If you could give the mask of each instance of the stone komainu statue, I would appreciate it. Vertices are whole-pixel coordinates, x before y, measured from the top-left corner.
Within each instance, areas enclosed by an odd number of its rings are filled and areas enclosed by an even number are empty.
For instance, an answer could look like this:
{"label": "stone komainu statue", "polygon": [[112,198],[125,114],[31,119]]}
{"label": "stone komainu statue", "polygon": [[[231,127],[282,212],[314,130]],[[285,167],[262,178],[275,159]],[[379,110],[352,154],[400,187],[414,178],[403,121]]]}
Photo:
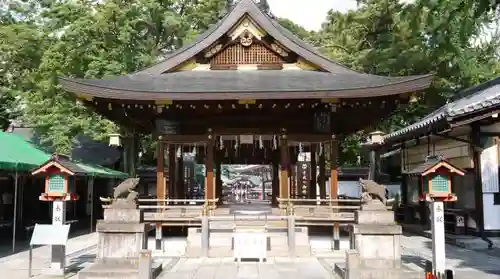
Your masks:
{"label": "stone komainu statue", "polygon": [[385,187],[377,183],[372,180],[368,180],[360,179],[359,182],[363,189],[362,198],[362,200],[366,202],[370,201],[374,198],[378,199],[380,201],[385,205],[387,202],[386,191]]}
{"label": "stone komainu statue", "polygon": [[134,190],[138,184],[140,179],[138,178],[129,178],[124,181],[114,188],[114,197],[113,195],[114,200],[121,199],[119,198],[124,198],[129,201],[133,201],[137,199],[138,193]]}
{"label": "stone komainu statue", "polygon": [[138,184],[140,179],[138,178],[129,178],[124,181],[114,188],[113,199],[109,198],[101,198],[99,199],[103,202],[111,202],[115,203],[119,200],[121,200],[128,203],[135,203],[138,197],[138,193],[134,190]]}

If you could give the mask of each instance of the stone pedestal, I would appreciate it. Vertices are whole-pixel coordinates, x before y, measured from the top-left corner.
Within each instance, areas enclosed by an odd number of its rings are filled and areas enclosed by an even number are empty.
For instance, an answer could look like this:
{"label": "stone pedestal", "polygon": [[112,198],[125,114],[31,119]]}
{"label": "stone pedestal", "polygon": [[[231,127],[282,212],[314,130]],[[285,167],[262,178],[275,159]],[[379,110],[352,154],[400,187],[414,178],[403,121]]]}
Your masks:
{"label": "stone pedestal", "polygon": [[109,208],[104,211],[104,220],[99,220],[97,224],[98,240],[98,249],[97,260],[109,261],[113,260],[117,261],[130,260],[135,260],[139,258],[141,250],[146,248],[146,226],[142,221],[141,211],[139,209],[115,208]]}
{"label": "stone pedestal", "polygon": [[80,279],[124,278],[137,279],[151,279],[161,271],[161,265],[153,263],[150,251],[146,251],[147,243],[146,226],[143,222],[143,217],[142,213],[135,204],[129,204],[125,201],[122,202],[118,201],[110,208],[104,210],[104,220],[99,220],[97,224],[98,239],[97,256],[97,260],[95,264],[79,272],[78,277]]}
{"label": "stone pedestal", "polygon": [[377,200],[372,200],[362,206],[361,210],[358,210],[355,215],[355,223],[352,227],[352,238],[353,244],[350,249],[346,253],[346,263],[343,274],[346,279],[365,279],[418,278],[423,278],[423,272],[417,272],[405,269],[402,265],[400,238],[402,231],[401,226],[397,225],[394,220],[394,213],[387,210],[383,204]]}

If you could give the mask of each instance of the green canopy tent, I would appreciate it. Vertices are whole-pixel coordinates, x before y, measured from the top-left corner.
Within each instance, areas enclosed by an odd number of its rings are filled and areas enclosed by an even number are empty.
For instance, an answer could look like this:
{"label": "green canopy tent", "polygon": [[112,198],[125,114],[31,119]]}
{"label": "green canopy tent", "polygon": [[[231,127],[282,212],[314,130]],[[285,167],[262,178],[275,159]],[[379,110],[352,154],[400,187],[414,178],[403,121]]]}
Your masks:
{"label": "green canopy tent", "polygon": [[14,171],[19,172],[29,172],[30,170],[39,166],[50,159],[50,155],[34,146],[34,145],[20,137],[9,133],[0,132],[0,170]]}
{"label": "green canopy tent", "polygon": [[[2,170],[15,173],[14,190],[14,197],[13,220],[13,238],[12,245],[13,253],[15,249],[16,223],[17,213],[17,205],[18,181],[19,173],[31,173],[32,169],[36,169],[50,161],[51,161],[52,155],[40,149],[32,143],[23,139],[22,137],[12,134],[0,131],[0,170]],[[127,178],[128,174],[107,168],[97,165],[71,161],[85,172],[81,174],[90,177],[93,182],[93,177],[114,178]]]}

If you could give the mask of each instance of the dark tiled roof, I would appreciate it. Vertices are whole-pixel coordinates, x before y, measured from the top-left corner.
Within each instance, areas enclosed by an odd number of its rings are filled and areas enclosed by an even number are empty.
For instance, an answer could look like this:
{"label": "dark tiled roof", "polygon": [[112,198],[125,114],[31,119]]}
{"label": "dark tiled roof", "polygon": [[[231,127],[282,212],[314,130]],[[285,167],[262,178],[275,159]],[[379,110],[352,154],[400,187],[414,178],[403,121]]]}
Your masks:
{"label": "dark tiled roof", "polygon": [[323,55],[313,47],[298,38],[267,15],[261,11],[254,0],[240,0],[228,14],[217,23],[196,38],[190,43],[169,55],[162,61],[150,67],[136,73],[139,74],[149,74],[158,75],[168,71],[191,58],[211,45],[217,40],[224,35],[246,14],[247,14],[263,29],[287,48],[327,71],[333,73],[356,73],[356,72],[330,60]]}
{"label": "dark tiled roof", "polygon": [[[344,98],[391,95],[395,94],[419,91],[428,87],[431,81],[431,76],[396,77],[384,77],[359,73],[345,67],[327,58],[315,48],[298,38],[268,15],[262,12],[253,0],[241,0],[216,24],[200,35],[192,42],[167,56],[164,60],[150,67],[127,76],[119,77],[111,81],[107,80],[100,81],[62,78],[60,80],[64,90],[78,94],[86,94],[93,97],[116,99],[158,100],[167,98],[174,100],[227,99],[251,98],[255,99],[294,98],[304,97],[304,92],[313,92],[312,97],[307,94],[307,98]],[[255,23],[286,48],[321,68],[325,73],[278,73],[268,70],[260,70],[255,73],[230,73],[219,71],[215,73],[203,73],[190,71],[186,73],[167,73],[212,45],[231,30],[245,14],[249,16]],[[263,92],[300,92],[295,96],[269,96]],[[262,93],[245,96],[241,92],[253,92]],[[212,93],[209,98],[205,95],[198,94],[208,92]],[[342,94],[330,91],[342,91],[349,91]]]}
{"label": "dark tiled roof", "polygon": [[449,117],[455,118],[467,114],[477,112],[484,109],[491,107],[498,106],[500,103],[500,77],[498,83],[481,91],[477,94],[473,94],[467,97],[465,97],[455,102],[453,107],[449,111]]}
{"label": "dark tiled roof", "polygon": [[441,157],[437,156],[431,156],[433,157],[428,157],[425,162],[419,165],[413,169],[408,172],[408,174],[421,174],[425,172],[427,170],[431,168],[442,161],[443,160]]}
{"label": "dark tiled roof", "polygon": [[66,156],[60,155],[53,155],[48,163],[51,162],[56,162],[63,166],[65,168],[72,172],[76,175],[84,175],[88,172],[86,170],[80,167],[75,163],[71,161],[71,159]]}
{"label": "dark tiled roof", "polygon": [[454,168],[463,172],[465,172],[463,170],[455,166],[441,156],[430,156],[426,158],[425,162],[419,165],[413,169],[408,172],[407,174],[415,175],[419,175],[425,172],[440,163],[443,162]]}
{"label": "dark tiled roof", "polygon": [[408,133],[419,129],[423,129],[427,130],[437,122],[451,122],[456,118],[469,114],[478,112],[484,109],[498,106],[500,103],[500,78],[495,79],[465,90],[457,94],[458,99],[443,106],[423,118],[419,121],[402,129],[387,135],[383,138],[386,140],[392,139],[403,136]]}
{"label": "dark tiled roof", "polygon": [[[371,96],[381,96],[414,91],[427,88],[432,78],[430,75],[405,77],[389,77],[354,74],[334,74],[314,71],[280,70],[243,71],[231,70],[214,70],[212,71],[184,71],[166,74],[160,76],[142,75],[130,75],[108,80],[71,79],[61,78],[61,83],[69,92],[88,94],[95,97],[118,99],[133,99],[154,100],[167,98],[174,99],[187,99],[196,100],[207,97],[206,93],[212,93],[208,96],[212,99],[238,99],[241,95],[230,96],[235,93],[252,93],[248,96],[256,99],[275,98],[280,99],[294,98],[293,94],[269,95],[270,92],[279,92],[297,93],[308,92],[314,93],[308,98],[323,98],[332,97],[353,98]],[[302,94],[295,94],[299,97],[306,97]],[[260,98],[258,93],[265,93]]]}

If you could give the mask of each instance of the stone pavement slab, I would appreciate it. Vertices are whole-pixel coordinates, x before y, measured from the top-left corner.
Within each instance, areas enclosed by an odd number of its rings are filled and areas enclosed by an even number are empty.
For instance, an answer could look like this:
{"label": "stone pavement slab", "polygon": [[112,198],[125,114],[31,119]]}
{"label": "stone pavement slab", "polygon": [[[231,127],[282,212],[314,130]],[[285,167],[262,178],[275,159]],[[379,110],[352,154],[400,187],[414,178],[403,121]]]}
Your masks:
{"label": "stone pavement slab", "polygon": [[199,258],[195,259],[187,258],[179,258],[171,259],[172,263],[159,277],[159,279],[220,279],[290,279],[298,278],[309,279],[337,279],[337,277],[326,269],[316,258],[311,257],[309,258],[298,258],[294,259],[288,258],[269,258],[265,263],[251,262],[236,263],[232,258]]}
{"label": "stone pavement slab", "polygon": [[[66,278],[72,277],[79,269],[90,262],[92,262],[95,256],[97,245],[97,233],[92,233],[72,238],[68,240],[66,251],[67,259],[67,266],[69,271]],[[10,278],[15,279],[28,277],[29,255],[29,251],[28,250],[0,258],[0,269],[2,272],[1,278]],[[33,249],[32,260],[32,274],[34,279],[55,278],[41,275],[42,270],[49,267],[51,251],[49,246],[44,246]]]}

